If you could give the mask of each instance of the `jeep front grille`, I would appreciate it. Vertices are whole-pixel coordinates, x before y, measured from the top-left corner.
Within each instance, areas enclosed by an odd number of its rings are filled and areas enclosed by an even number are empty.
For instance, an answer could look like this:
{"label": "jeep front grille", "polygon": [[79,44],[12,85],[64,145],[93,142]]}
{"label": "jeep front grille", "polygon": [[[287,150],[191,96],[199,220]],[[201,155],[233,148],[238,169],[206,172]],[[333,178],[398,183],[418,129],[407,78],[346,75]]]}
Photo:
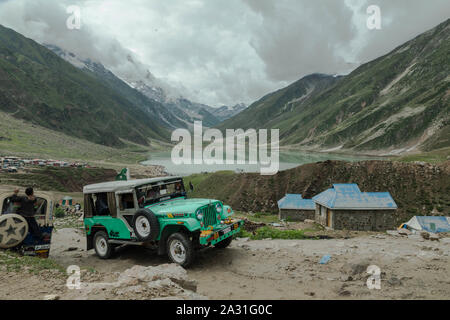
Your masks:
{"label": "jeep front grille", "polygon": [[203,215],[203,219],[204,227],[213,226],[217,224],[217,213],[214,205],[208,205],[207,207],[201,208],[202,213]]}

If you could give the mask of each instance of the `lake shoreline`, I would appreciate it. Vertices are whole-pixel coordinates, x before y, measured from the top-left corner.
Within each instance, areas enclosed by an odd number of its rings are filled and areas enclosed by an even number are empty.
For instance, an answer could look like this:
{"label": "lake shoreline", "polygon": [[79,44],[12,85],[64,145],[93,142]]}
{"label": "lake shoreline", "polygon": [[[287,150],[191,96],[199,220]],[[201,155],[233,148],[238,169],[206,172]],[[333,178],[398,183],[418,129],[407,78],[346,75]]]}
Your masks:
{"label": "lake shoreline", "polygon": [[[162,166],[168,174],[186,176],[205,172],[210,173],[221,171],[226,171],[252,173],[256,173],[261,172],[261,166],[258,164],[251,164],[247,163],[247,158],[245,164],[225,164],[225,159],[223,164],[215,164],[209,165],[202,162],[201,164],[191,164],[175,165],[171,159],[171,151],[153,153],[148,160],[139,163],[144,166]],[[368,160],[388,160],[387,157],[381,157],[379,156],[332,152],[329,153],[323,152],[299,151],[298,149],[280,149],[278,173],[287,170],[306,164],[321,162],[331,160],[354,162]]]}

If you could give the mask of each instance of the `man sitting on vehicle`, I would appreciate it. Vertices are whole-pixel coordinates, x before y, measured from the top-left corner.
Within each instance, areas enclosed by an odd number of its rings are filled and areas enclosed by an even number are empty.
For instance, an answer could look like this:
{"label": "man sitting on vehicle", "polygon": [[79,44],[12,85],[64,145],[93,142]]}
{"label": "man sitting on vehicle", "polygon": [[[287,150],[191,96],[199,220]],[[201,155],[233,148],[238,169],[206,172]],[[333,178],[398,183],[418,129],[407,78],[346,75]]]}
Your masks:
{"label": "man sitting on vehicle", "polygon": [[26,197],[22,197],[18,196],[19,189],[14,190],[14,194],[11,198],[11,202],[20,204],[20,208],[18,208],[17,213],[23,216],[26,220],[29,226],[30,231],[33,236],[36,240],[42,240],[43,238],[39,225],[34,217],[35,213],[36,198],[34,196],[34,189],[30,187],[25,190]]}

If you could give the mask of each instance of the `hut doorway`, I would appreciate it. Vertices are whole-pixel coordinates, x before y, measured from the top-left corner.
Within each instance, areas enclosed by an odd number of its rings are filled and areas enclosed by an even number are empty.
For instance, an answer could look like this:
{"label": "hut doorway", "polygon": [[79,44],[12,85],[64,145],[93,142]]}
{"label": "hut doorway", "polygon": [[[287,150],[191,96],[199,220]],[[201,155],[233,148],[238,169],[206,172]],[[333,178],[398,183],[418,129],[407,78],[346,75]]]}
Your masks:
{"label": "hut doorway", "polygon": [[330,209],[327,208],[327,213],[326,211],[327,219],[327,227],[330,227],[331,229],[332,225],[332,211],[331,213]]}

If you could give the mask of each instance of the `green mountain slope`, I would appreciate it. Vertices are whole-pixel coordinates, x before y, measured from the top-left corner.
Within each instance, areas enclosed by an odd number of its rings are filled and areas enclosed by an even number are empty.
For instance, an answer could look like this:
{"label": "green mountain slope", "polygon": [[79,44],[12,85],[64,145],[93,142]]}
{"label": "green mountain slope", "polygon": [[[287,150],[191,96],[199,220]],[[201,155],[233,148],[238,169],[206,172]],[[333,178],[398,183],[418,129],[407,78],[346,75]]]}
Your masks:
{"label": "green mountain slope", "polygon": [[[128,83],[121,79],[103,66],[101,62],[97,62],[90,59],[82,58],[73,53],[51,44],[45,44],[43,45],[68,62],[99,80],[104,84],[127,99],[135,105],[147,113],[160,124],[169,129],[184,128],[190,128],[196,120],[202,120],[205,126],[211,127],[216,125],[223,121],[215,117],[216,110],[211,107],[190,101],[181,97],[176,99],[167,99],[167,93],[161,88],[157,87],[158,83],[152,83],[152,75],[147,70],[147,77],[140,81]],[[151,83],[144,82],[148,81]]]}
{"label": "green mountain slope", "polygon": [[400,152],[419,148],[423,150],[432,150],[450,145],[450,105],[449,101],[450,93],[450,19],[435,28],[398,47],[387,55],[365,64],[317,94],[306,98],[303,89],[295,93],[295,84],[270,95],[255,103],[247,110],[224,123],[220,128],[280,128],[281,143],[285,145],[296,145],[312,149],[325,149],[329,148],[363,150],[392,150],[396,149]]}
{"label": "green mountain slope", "polygon": [[120,93],[103,84],[93,76],[76,68],[46,48],[10,29],[0,26],[0,111],[4,111],[12,114],[16,117],[53,130],[101,144],[111,146],[123,146],[121,139],[127,140],[144,145],[148,145],[148,139],[167,140],[169,136],[167,130],[159,125],[153,118]]}
{"label": "green mountain slope", "polygon": [[220,129],[235,128],[241,128],[245,129],[254,128],[268,128],[277,124],[283,117],[297,113],[299,104],[305,104],[318,95],[335,84],[341,78],[328,75],[318,74],[314,74],[305,77],[286,87],[275,92],[269,94],[265,96],[234,117],[227,120],[218,126]]}

